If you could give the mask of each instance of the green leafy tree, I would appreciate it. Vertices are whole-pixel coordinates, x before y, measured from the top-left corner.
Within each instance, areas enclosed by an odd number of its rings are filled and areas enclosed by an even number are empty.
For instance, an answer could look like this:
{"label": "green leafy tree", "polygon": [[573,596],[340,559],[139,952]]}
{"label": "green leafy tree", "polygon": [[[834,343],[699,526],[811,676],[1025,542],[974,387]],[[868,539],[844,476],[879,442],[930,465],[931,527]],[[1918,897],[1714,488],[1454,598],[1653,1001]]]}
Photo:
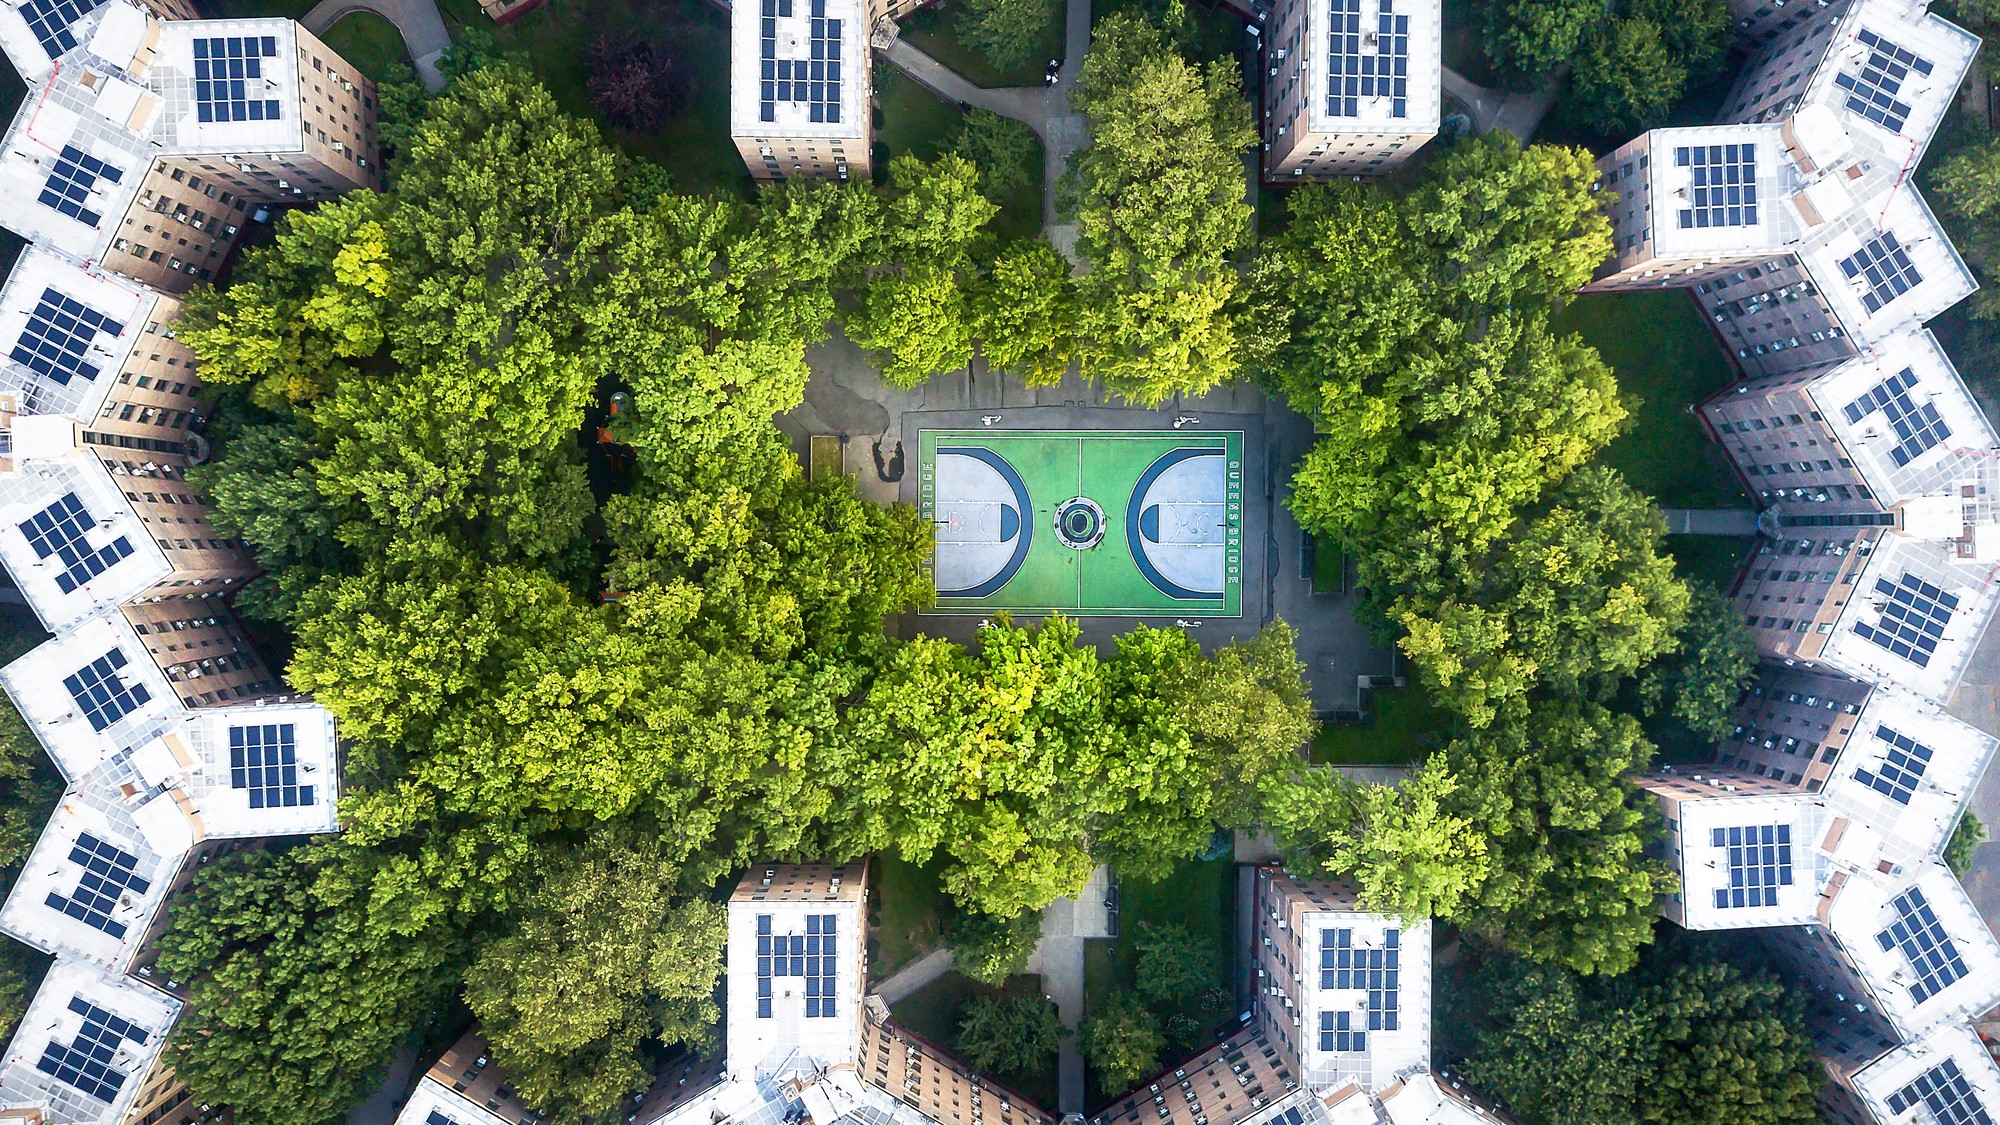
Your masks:
{"label": "green leafy tree", "polygon": [[1370,909],[1414,920],[1433,917],[1463,917],[1476,899],[1493,865],[1486,840],[1459,800],[1463,783],[1448,771],[1442,758],[1431,758],[1399,786],[1351,783],[1328,770],[1312,770],[1290,779],[1271,794],[1271,822],[1291,856],[1290,865],[1304,873],[1351,875],[1359,885],[1362,903]]}
{"label": "green leafy tree", "polygon": [[286,620],[295,613],[299,596],[320,578],[342,568],[346,559],[335,536],[342,518],[318,490],[316,460],[322,452],[310,427],[291,420],[233,427],[226,420],[210,430],[219,451],[211,461],[187,468],[184,479],[212,506],[210,524],[220,533],[244,540],[267,573],[256,581],[262,589],[252,601],[260,616]]}
{"label": "green leafy tree", "polygon": [[1706,740],[1720,742],[1734,730],[1734,709],[1756,674],[1756,640],[1732,602],[1721,592],[1703,581],[1688,582],[1690,601],[1686,622],[1679,633],[1677,650],[1649,665],[1639,680],[1640,695],[1650,716],[1670,716]]}
{"label": "green leafy tree", "polygon": [[896,386],[915,386],[938,374],[966,366],[972,355],[972,326],[964,288],[975,267],[970,248],[999,207],[979,192],[979,169],[963,157],[949,154],[927,165],[907,152],[890,163],[890,194],[883,211],[879,265],[862,289],[858,308],[844,317],[843,328],[854,343],[882,354],[882,378]]}
{"label": "green leafy tree", "polygon": [[976,166],[980,191],[996,205],[1012,192],[1036,188],[1041,182],[1041,145],[1034,131],[1023,123],[982,108],[976,108],[965,115],[948,148]]}
{"label": "green leafy tree", "polygon": [[1079,334],[1085,342],[1083,371],[1122,397],[1152,407],[1179,393],[1197,394],[1236,377],[1242,362],[1235,324],[1242,289],[1232,257],[1249,243],[1249,215],[1241,153],[1257,143],[1249,105],[1242,95],[1233,59],[1198,67],[1174,52],[1158,29],[1135,15],[1117,13],[1098,22],[1070,104],[1089,119],[1093,143],[1071,159],[1079,249],[1091,269],[1077,280]]}
{"label": "green leafy tree", "polygon": [[[63,779],[12,702],[0,696],[0,888],[12,885],[63,793]],[[0,1031],[11,1037],[50,962],[48,957],[17,942],[8,942],[0,956]],[[32,637],[33,631],[21,628],[21,633]]]}
{"label": "green leafy tree", "polygon": [[944,928],[943,943],[953,953],[953,965],[962,974],[981,983],[998,986],[1012,976],[1024,972],[1040,940],[1042,929],[1040,912],[1029,910],[1007,917],[964,911],[957,913]]}
{"label": "green leafy tree", "polygon": [[997,69],[1010,70],[1036,60],[1048,38],[1049,28],[1061,22],[1064,8],[1054,0],[958,0],[953,22],[961,41]]}
{"label": "green leafy tree", "polygon": [[1604,6],[1596,0],[1496,0],[1483,6],[1482,45],[1490,62],[1511,89],[1526,91],[1545,87],[1555,70],[1574,56],[1585,32],[1604,17]]}
{"label": "green leafy tree", "polygon": [[1621,136],[1661,124],[1688,84],[1688,68],[1671,47],[1662,25],[1648,18],[1630,17],[1602,21],[1585,34],[1561,101],[1563,116],[1577,125],[1603,135]]}
{"label": "green leafy tree", "polygon": [[969,312],[982,354],[992,366],[1017,377],[1029,387],[1054,386],[1061,381],[1078,353],[1074,332],[1075,304],[1069,264],[1046,240],[1019,241],[1005,249],[971,291]]}
{"label": "green leafy tree", "polygon": [[1138,954],[1134,972],[1136,988],[1140,995],[1156,1003],[1171,1003],[1192,995],[1197,995],[1214,979],[1217,954],[1213,942],[1176,922],[1145,926],[1137,935],[1134,944]]}
{"label": "green leafy tree", "polygon": [[975,996],[967,1003],[959,1028],[956,1051],[976,1072],[1009,1076],[1037,1076],[1047,1073],[1065,1034],[1054,1003],[1044,997],[1009,993]]}
{"label": "green leafy tree", "polygon": [[705,1045],[720,1013],[712,997],[721,976],[727,917],[720,904],[678,893],[678,868],[649,842],[629,843],[600,830],[579,849],[541,867],[542,883],[504,935],[484,943],[466,973],[465,995],[509,1080],[528,1103],[552,1112],[560,1121],[597,1122],[615,1112],[624,1098],[649,1086],[653,1072],[642,1043]]}
{"label": "green leafy tree", "polygon": [[1943,849],[1942,857],[1951,870],[1962,877],[1971,869],[1978,848],[1988,837],[1982,821],[1969,811],[1965,811],[1961,816]]}
{"label": "green leafy tree", "polygon": [[1669,52],[1686,71],[1691,82],[1705,82],[1717,76],[1725,68],[1734,31],[1734,23],[1727,0],[1630,0],[1622,9],[1625,15],[1650,21],[1657,26]]}
{"label": "green leafy tree", "polygon": [[1085,1061],[1094,1072],[1100,1089],[1121,1090],[1157,1069],[1165,1043],[1158,1018],[1132,994],[1116,991],[1107,999],[1102,1008],[1084,1019],[1078,1028],[1078,1047]]}

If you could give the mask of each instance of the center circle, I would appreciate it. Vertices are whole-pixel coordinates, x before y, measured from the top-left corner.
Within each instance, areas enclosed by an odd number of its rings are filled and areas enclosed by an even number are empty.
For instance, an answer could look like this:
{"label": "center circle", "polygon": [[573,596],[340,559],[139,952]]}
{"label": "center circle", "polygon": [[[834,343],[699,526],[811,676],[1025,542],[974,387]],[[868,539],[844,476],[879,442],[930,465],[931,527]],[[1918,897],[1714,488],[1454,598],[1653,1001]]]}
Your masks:
{"label": "center circle", "polygon": [[1075,550],[1084,550],[1097,546],[1106,534],[1106,521],[1101,507],[1094,501],[1086,497],[1076,497],[1058,504],[1055,510],[1054,529],[1058,539],[1066,546]]}

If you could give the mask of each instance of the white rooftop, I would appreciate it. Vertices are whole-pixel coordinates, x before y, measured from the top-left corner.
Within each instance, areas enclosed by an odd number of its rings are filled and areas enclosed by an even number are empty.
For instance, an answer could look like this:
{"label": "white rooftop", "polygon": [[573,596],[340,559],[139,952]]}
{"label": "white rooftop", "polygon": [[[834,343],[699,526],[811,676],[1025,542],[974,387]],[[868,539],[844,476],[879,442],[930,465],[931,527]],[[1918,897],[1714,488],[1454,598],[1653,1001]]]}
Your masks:
{"label": "white rooftop", "polygon": [[1911,165],[1934,133],[1979,47],[1978,38],[1935,15],[1927,14],[1924,0],[1860,0],[1850,6],[1805,91],[1800,106],[1822,105],[1835,111],[1859,148],[1871,156],[1879,154],[1894,169]]}
{"label": "white rooftop", "polygon": [[419,1082],[395,1118],[395,1125],[519,1125],[515,1121],[499,1116],[426,1075]]}
{"label": "white rooftop", "polygon": [[75,783],[89,776],[119,751],[144,744],[175,727],[186,713],[180,700],[121,614],[94,617],[47,641],[0,670],[0,683],[66,778]]}
{"label": "white rooftop", "polygon": [[58,634],[84,618],[127,603],[172,573],[167,558],[101,461],[90,453],[80,452],[60,459],[27,461],[10,474],[0,474],[0,559],[47,629]]}
{"label": "white rooftop", "polygon": [[0,929],[39,949],[66,953],[114,971],[127,970],[193,840],[187,809],[171,792],[147,784],[128,751],[68,793],[42,833],[0,911]]}
{"label": "white rooftop", "polygon": [[1312,44],[1297,79],[1307,90],[1308,128],[1315,133],[1430,135],[1438,130],[1441,112],[1441,0],[1313,0],[1306,41]]}
{"label": "white rooftop", "polygon": [[53,1125],[119,1125],[141,1087],[181,1006],[178,1001],[150,987],[82,962],[58,957],[29,1006],[0,1065],[0,1103],[10,1107],[38,1107]]}
{"label": "white rooftop", "polygon": [[783,898],[749,902],[738,896],[728,906],[726,1058],[731,1076],[764,1075],[804,1066],[852,1063],[859,1053],[865,965],[865,921],[859,896],[807,901]]}
{"label": "white rooftop", "polygon": [[294,21],[282,18],[164,21],[148,84],[164,106],[153,129],[155,142],[175,152],[224,154],[297,151],[302,145],[299,86],[299,52]]}
{"label": "white rooftop", "polygon": [[1821,794],[1833,818],[1844,823],[1833,853],[1845,866],[1870,870],[1883,861],[1913,871],[1939,851],[1958,819],[1959,809],[1990,762],[1999,740],[1948,715],[1934,703],[1900,689],[1889,687],[1873,692]]}
{"label": "white rooftop", "polygon": [[1804,226],[1791,198],[1804,184],[1798,168],[1785,156],[1781,125],[1714,125],[1653,130],[1648,143],[1647,184],[1653,212],[1651,222],[1654,253],[1663,258],[1733,257],[1761,252],[1780,253],[1800,237]]}
{"label": "white rooftop", "polygon": [[1717,929],[1802,924],[1812,921],[1827,862],[1816,846],[1826,823],[1824,811],[1808,793],[1718,795],[1680,802],[1678,830],[1672,837],[1683,899],[1683,925],[1690,929]]}
{"label": "white rooftop", "polygon": [[0,393],[14,393],[24,414],[61,414],[82,423],[93,418],[157,304],[157,296],[140,285],[81,267],[35,244],[25,248],[0,292]]}
{"label": "white rooftop", "polygon": [[[1889,507],[1913,498],[1955,495],[1960,488],[1990,474],[2000,450],[2000,440],[1932,333],[1912,324],[1816,380],[1808,390],[1822,415],[1882,506]],[[1963,533],[1959,520],[1951,519],[1947,537],[1956,539]]]}
{"label": "white rooftop", "polygon": [[46,77],[53,68],[54,61],[88,40],[104,0],[9,0],[0,6],[0,49],[31,86]]}
{"label": "white rooftop", "polygon": [[1852,1090],[1881,1125],[1946,1125],[2000,1118],[2000,1071],[1971,1027],[1960,1024],[1939,1027],[1917,1041],[1898,1048],[1853,1075]]}
{"label": "white rooftop", "polygon": [[1308,907],[1294,916],[1304,979],[1300,988],[1299,1063],[1302,1082],[1317,1091],[1353,1082],[1370,1091],[1380,1091],[1405,1073],[1427,1067],[1430,1055],[1431,967],[1431,922],[1408,925],[1392,916]]}
{"label": "white rooftop", "polygon": [[1493,1117],[1464,1100],[1431,1073],[1413,1074],[1401,1084],[1381,1097],[1381,1102],[1391,1125],[1492,1125]]}
{"label": "white rooftop", "polygon": [[1875,544],[1829,634],[1820,658],[1824,664],[1873,685],[1895,684],[1931,699],[1948,699],[1992,616],[2000,591],[1988,578],[1991,565],[1959,558],[1956,544],[1889,533]]}
{"label": "white rooftop", "polygon": [[180,727],[194,760],[186,782],[210,837],[273,836],[334,831],[337,827],[338,782],[333,718],[323,706],[303,701],[285,703],[274,701],[222,708],[203,708],[192,711]]}
{"label": "white rooftop", "polygon": [[862,138],[867,128],[866,69],[870,64],[868,19],[862,0],[742,0],[731,8],[730,120],[732,136],[748,138]]}
{"label": "white rooftop", "polygon": [[1912,183],[1891,181],[1880,192],[1856,197],[1855,207],[1815,228],[1799,251],[1802,263],[1836,317],[1860,347],[1866,349],[1899,330],[1927,321],[1976,291],[1976,280]]}
{"label": "white rooftop", "polygon": [[1906,1043],[1947,1022],[1970,1022],[2000,1002],[2000,946],[1951,872],[1940,862],[1929,862],[1913,873],[1897,876],[1865,871],[1849,873],[1832,894],[1826,926],[1848,955],[1879,1008]]}

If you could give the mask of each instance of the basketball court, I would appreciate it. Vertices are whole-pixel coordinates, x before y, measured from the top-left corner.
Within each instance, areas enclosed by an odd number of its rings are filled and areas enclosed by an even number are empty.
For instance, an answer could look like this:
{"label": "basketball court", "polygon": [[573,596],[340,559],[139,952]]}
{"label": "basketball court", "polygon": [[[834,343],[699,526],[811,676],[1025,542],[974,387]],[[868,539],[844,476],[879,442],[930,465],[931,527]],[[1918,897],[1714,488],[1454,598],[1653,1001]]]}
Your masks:
{"label": "basketball court", "polygon": [[1167,615],[1240,616],[1243,530],[1243,435],[1241,431],[1160,431],[938,430],[919,430],[919,505],[936,530],[934,612],[1155,616]]}

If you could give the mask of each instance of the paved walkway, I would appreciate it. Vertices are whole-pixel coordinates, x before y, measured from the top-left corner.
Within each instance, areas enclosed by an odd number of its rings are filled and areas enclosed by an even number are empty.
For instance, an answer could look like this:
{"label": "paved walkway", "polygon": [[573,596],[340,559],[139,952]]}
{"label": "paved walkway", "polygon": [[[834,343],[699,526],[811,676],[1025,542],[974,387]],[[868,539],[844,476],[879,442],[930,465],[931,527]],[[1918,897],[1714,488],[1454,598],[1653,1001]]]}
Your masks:
{"label": "paved walkway", "polygon": [[442,90],[445,83],[437,64],[440,57],[451,45],[451,39],[435,0],[322,0],[300,20],[306,29],[316,35],[322,35],[342,17],[358,11],[371,11],[387,19],[397,28],[425,86],[434,92]]}
{"label": "paved walkway", "polygon": [[1472,112],[1475,132],[1482,133],[1498,128],[1526,141],[1553,106],[1568,67],[1561,68],[1544,88],[1531,94],[1515,93],[1482,87],[1447,67],[1441,72],[1444,92],[1466,105]]}
{"label": "paved walkway", "polygon": [[[1086,939],[1109,937],[1106,903],[1110,879],[1108,867],[1099,866],[1077,898],[1058,899],[1043,910],[1043,934],[1029,965],[1029,972],[1041,975],[1044,992],[1055,1002],[1063,1025],[1073,1031],[1084,1016],[1084,952]],[[1059,1113],[1081,1113],[1085,1109],[1084,1066],[1074,1033],[1065,1037],[1059,1055]]]}
{"label": "paved walkway", "polygon": [[1751,537],[1759,533],[1756,513],[1747,509],[1700,510],[1678,509],[1662,509],[1662,515],[1666,518],[1669,534],[1677,534],[1730,537]]}
{"label": "paved walkway", "polygon": [[871,994],[880,997],[885,1004],[894,1005],[942,976],[952,968],[954,957],[950,949],[938,949],[929,953],[878,982],[870,990]]}

